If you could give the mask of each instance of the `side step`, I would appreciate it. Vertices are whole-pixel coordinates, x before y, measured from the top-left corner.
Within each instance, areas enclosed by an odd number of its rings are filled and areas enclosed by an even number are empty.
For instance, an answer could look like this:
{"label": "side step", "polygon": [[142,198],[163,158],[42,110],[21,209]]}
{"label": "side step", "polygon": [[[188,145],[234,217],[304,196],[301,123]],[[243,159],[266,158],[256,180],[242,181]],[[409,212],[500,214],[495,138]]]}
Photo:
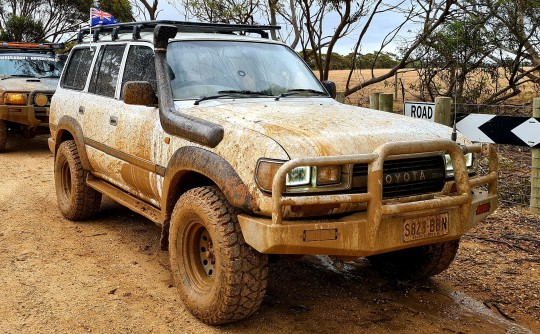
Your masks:
{"label": "side step", "polygon": [[160,210],[149,204],[140,200],[128,193],[102,180],[98,179],[89,173],[86,181],[87,185],[103,194],[104,194],[126,207],[139,214],[149,219],[155,223],[161,226],[163,225],[163,218]]}

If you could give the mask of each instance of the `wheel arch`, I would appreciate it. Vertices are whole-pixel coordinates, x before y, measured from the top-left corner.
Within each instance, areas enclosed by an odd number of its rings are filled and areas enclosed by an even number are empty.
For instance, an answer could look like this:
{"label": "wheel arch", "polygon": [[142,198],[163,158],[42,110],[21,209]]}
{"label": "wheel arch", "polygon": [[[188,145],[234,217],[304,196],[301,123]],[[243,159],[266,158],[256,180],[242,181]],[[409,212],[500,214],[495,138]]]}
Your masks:
{"label": "wheel arch", "polygon": [[191,189],[196,187],[210,185],[216,185],[223,193],[231,205],[238,208],[251,211],[259,209],[248,188],[243,182],[230,164],[225,160],[216,154],[207,150],[197,147],[189,146],[181,148],[174,153],[167,167],[163,186],[162,207],[165,211],[166,217],[170,217],[175,204],[178,199],[182,194]]}
{"label": "wheel arch", "polygon": [[82,129],[79,123],[73,118],[69,116],[63,115],[60,119],[56,127],[56,131],[54,152],[55,156],[61,143],[67,140],[74,140],[80,157],[81,163],[84,169],[89,171],[92,170],[91,165],[87,156],[84,141],[84,137]]}
{"label": "wheel arch", "polygon": [[229,163],[216,154],[207,150],[197,147],[190,146],[181,148],[174,153],[167,166],[164,178],[161,206],[164,217],[161,236],[161,250],[167,250],[168,246],[168,239],[170,224],[170,218],[175,205],[181,195],[189,190],[198,187],[212,185],[217,186],[231,205],[244,210],[258,210],[258,207],[249,190]]}

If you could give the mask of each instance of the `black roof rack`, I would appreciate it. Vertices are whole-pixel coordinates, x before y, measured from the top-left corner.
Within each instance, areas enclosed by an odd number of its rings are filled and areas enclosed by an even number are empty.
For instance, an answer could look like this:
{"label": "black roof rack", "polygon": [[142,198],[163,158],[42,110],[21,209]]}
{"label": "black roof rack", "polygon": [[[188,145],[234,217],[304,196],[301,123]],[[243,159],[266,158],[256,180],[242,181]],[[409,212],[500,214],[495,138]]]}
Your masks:
{"label": "black roof rack", "polygon": [[63,49],[66,45],[63,43],[36,43],[14,42],[10,42],[0,41],[0,50],[3,51],[5,50],[14,51],[28,52],[29,51],[39,53],[55,53],[56,50]]}
{"label": "black roof rack", "polygon": [[[140,39],[140,31],[147,31],[152,30],[159,24],[173,25],[177,27],[179,32],[219,33],[257,33],[263,38],[268,38],[268,31],[279,30],[281,26],[259,25],[229,24],[189,22],[181,21],[157,20],[155,21],[149,21],[122,23],[107,25],[99,25],[91,28],[93,36],[93,41],[99,40],[100,33],[109,33],[113,39],[117,39],[120,32],[126,32],[131,31],[133,34],[133,39]],[[82,43],[84,36],[90,34],[90,28],[83,28],[78,32],[77,40]]]}

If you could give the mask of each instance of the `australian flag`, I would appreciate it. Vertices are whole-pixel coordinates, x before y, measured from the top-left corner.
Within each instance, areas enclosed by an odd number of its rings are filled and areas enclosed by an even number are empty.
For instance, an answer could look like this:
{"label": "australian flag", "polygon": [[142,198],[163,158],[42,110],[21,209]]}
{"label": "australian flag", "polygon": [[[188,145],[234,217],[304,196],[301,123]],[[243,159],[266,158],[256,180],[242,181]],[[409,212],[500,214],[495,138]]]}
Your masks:
{"label": "australian flag", "polygon": [[91,26],[102,25],[106,25],[118,23],[112,14],[105,12],[98,8],[91,8],[90,12],[91,20]]}

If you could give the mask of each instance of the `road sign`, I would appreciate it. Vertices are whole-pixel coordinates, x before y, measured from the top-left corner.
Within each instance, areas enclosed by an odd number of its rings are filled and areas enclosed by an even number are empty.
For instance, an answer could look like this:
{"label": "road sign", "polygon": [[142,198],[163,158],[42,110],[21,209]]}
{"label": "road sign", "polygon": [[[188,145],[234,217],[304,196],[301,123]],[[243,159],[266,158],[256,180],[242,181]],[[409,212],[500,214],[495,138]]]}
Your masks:
{"label": "road sign", "polygon": [[467,114],[457,113],[457,130],[473,142],[480,142],[502,144],[540,148],[540,118],[534,118],[514,116],[500,116],[484,114]]}
{"label": "road sign", "polygon": [[428,120],[434,122],[435,103],[425,102],[418,102],[404,101],[404,115],[415,118]]}

